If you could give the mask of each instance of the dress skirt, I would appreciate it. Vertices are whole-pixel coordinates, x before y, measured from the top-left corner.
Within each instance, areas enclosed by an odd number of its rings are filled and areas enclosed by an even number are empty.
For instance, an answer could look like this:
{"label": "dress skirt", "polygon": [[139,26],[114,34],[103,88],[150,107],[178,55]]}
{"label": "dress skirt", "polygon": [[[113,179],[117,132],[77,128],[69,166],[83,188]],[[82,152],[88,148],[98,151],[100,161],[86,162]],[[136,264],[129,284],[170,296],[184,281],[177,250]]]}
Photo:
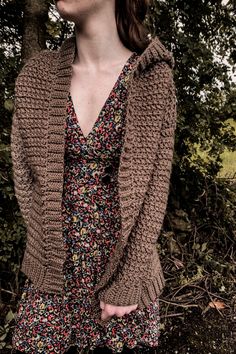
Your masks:
{"label": "dress skirt", "polygon": [[98,116],[93,128],[87,136],[83,134],[76,115],[70,93],[67,100],[67,111],[65,125],[64,185],[62,203],[62,212],[63,238],[67,256],[64,266],[64,287],[61,294],[46,293],[35,288],[31,280],[27,278],[22,290],[21,298],[19,302],[12,342],[14,348],[26,353],[40,353],[61,354],[66,352],[70,346],[77,346],[79,350],[105,346],[111,349],[112,353],[121,353],[124,348],[136,348],[157,347],[160,327],[159,306],[158,298],[147,307],[142,310],[137,309],[121,317],[114,316],[102,327],[94,318],[91,306],[95,287],[104,272],[109,259],[120,236],[121,223],[120,216],[117,179],[118,175],[119,159],[123,142],[125,126],[126,105],[128,92],[127,87],[129,76],[138,54],[134,51],[127,61]]}

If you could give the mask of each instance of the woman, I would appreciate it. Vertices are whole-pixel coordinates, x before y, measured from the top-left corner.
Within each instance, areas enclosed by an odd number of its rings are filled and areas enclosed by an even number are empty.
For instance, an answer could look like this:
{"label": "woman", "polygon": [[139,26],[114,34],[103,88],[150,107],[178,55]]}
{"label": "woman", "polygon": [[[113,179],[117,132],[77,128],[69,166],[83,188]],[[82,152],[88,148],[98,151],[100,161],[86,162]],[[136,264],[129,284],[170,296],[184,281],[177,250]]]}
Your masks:
{"label": "woman", "polygon": [[43,50],[27,62],[16,80],[15,97],[15,109],[12,126],[11,143],[15,191],[27,228],[27,242],[21,269],[27,276],[19,305],[13,339],[13,347],[21,352],[32,353],[64,353],[73,345],[80,349],[86,348],[108,350],[113,353],[120,353],[124,348],[157,348],[159,333],[159,297],[163,289],[165,282],[156,246],[166,209],[174,145],[174,133],[176,125],[176,100],[172,69],[175,65],[172,53],[167,50],[157,37],[149,39],[143,22],[147,9],[147,1],[135,0],[122,2],[118,0],[61,0],[56,2],[57,10],[63,18],[75,23],[75,36],[66,39],[58,51]]}

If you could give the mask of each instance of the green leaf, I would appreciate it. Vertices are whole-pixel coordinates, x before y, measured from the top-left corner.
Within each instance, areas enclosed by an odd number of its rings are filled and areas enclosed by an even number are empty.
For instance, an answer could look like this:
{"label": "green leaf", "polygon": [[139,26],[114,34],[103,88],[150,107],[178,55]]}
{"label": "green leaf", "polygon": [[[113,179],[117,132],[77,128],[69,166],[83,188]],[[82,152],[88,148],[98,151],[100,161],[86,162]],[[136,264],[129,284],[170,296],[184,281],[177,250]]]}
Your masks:
{"label": "green leaf", "polygon": [[207,247],[207,243],[206,242],[202,244],[201,251],[204,252],[205,251]]}
{"label": "green leaf", "polygon": [[10,323],[15,317],[14,318],[14,314],[11,309],[7,314],[5,319],[6,323]]}

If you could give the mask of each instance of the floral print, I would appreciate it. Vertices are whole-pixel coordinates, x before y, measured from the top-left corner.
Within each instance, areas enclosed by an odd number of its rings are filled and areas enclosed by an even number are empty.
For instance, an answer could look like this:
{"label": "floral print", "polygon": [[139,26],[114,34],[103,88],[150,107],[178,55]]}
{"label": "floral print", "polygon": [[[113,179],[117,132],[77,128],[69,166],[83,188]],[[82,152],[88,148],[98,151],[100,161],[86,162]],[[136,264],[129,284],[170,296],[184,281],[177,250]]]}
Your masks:
{"label": "floral print", "polygon": [[64,245],[66,249],[67,258],[64,264],[64,287],[61,294],[50,294],[36,289],[29,278],[25,282],[19,304],[13,336],[13,347],[27,353],[42,353],[57,354],[66,352],[70,346],[76,345],[80,351],[84,348],[94,349],[100,346],[107,346],[114,353],[121,353],[124,347],[133,348],[156,347],[158,343],[160,319],[159,314],[159,299],[152,303],[142,311],[138,309],[121,317],[112,317],[103,328],[93,316],[92,307],[93,289],[98,282],[115,247],[116,242],[120,236],[120,216],[117,180],[119,161],[124,135],[126,105],[128,92],[127,87],[129,76],[138,54],[134,51],[124,66],[115,84],[102,108],[90,133],[86,136],[82,133],[74,108],[71,95],[68,95],[67,106],[67,114],[65,124],[65,152],[64,183],[62,203],[62,217]]}

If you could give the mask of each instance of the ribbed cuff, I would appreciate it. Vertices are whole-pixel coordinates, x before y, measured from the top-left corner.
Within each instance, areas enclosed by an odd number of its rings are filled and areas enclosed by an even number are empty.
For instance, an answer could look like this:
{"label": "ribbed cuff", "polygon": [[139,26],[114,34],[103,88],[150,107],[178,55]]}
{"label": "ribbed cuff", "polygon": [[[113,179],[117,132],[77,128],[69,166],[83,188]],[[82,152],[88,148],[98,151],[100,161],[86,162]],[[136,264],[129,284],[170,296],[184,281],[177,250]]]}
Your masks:
{"label": "ribbed cuff", "polygon": [[129,288],[125,287],[125,284],[119,285],[121,284],[113,284],[110,288],[106,289],[100,291],[98,295],[99,300],[100,300],[106,303],[106,304],[110,304],[116,306],[128,306],[138,304],[140,300],[141,292],[141,286],[140,282],[134,286],[130,287]]}
{"label": "ribbed cuff", "polygon": [[107,304],[111,304],[115,306],[126,306],[138,304],[137,310],[143,310],[147,307],[158,298],[162,292],[165,285],[165,280],[161,269],[160,272],[156,277],[152,279],[147,283],[140,284],[136,287],[134,286],[130,288],[124,288],[122,285],[122,292],[120,291],[121,285],[117,283],[111,287],[106,290],[100,290],[96,299],[94,298],[93,304],[94,316],[97,322],[104,328],[109,322],[109,320],[101,320],[100,300]]}
{"label": "ribbed cuff", "polygon": [[150,280],[147,284],[143,283],[142,291],[138,308],[142,310],[150,305],[150,303],[155,301],[161,294],[165,286],[165,281],[164,276],[162,270],[160,270],[159,274],[154,278]]}

